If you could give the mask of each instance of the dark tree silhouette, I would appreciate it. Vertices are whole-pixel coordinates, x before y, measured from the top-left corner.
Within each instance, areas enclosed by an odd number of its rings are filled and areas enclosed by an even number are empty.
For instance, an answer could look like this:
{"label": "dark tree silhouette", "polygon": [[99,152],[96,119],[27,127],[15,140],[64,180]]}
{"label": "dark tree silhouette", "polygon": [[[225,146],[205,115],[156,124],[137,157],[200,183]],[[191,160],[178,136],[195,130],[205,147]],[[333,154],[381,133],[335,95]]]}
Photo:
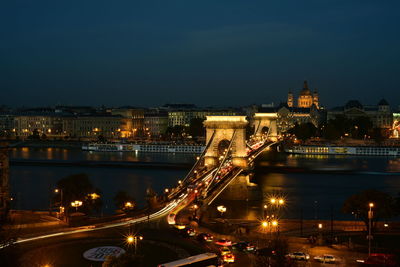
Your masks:
{"label": "dark tree silhouette", "polygon": [[368,219],[369,203],[374,203],[373,213],[374,212],[373,222],[383,218],[387,219],[393,217],[395,214],[395,202],[393,198],[388,194],[380,191],[374,190],[366,190],[359,193],[353,195],[348,198],[344,203],[342,209],[343,212],[349,214],[356,214],[359,218],[363,220],[366,225],[368,230]]}

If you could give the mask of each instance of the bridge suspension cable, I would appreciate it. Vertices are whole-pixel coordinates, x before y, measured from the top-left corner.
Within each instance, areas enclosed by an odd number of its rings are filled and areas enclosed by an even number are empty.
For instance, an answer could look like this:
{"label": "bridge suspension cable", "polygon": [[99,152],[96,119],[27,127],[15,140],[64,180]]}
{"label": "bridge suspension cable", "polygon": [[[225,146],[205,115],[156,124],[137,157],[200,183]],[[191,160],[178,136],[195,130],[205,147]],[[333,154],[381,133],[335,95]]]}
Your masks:
{"label": "bridge suspension cable", "polygon": [[192,167],[191,169],[182,181],[182,184],[186,183],[192,175],[195,169],[196,169],[203,159],[205,154],[210,146],[213,140],[216,133],[216,130],[214,130],[212,135],[210,139],[206,145],[206,146],[203,151],[201,155],[200,155],[198,159]]}
{"label": "bridge suspension cable", "polygon": [[236,130],[234,130],[233,134],[226,152],[223,157],[223,158],[214,174],[213,174],[211,179],[208,184],[204,192],[207,194],[207,192],[212,183],[213,183],[221,168],[224,164],[227,158],[228,154],[230,154],[231,149],[233,142],[234,139],[236,135]]}

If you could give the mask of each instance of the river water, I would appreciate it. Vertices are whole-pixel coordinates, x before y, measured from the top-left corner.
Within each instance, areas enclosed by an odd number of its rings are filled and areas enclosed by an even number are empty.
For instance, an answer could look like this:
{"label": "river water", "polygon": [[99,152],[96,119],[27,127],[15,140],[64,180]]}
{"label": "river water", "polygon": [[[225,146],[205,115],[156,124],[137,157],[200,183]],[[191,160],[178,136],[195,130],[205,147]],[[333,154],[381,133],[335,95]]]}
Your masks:
{"label": "river water", "polygon": [[[344,157],[298,156],[278,154],[273,154],[266,152],[257,162],[252,180],[255,184],[249,188],[246,199],[241,201],[216,200],[215,205],[223,203],[228,206],[227,216],[238,218],[250,218],[259,217],[262,207],[273,192],[279,192],[285,196],[287,203],[284,213],[286,218],[299,218],[301,212],[304,219],[321,218],[328,219],[333,214],[336,220],[349,218],[339,212],[344,200],[351,195],[365,189],[375,189],[387,192],[395,197],[400,191],[400,159],[383,157]],[[11,190],[14,200],[12,204],[13,208],[22,209],[43,210],[48,209],[55,185],[59,179],[72,174],[83,173],[88,174],[93,184],[101,190],[104,203],[103,210],[104,214],[111,214],[115,209],[112,199],[116,192],[120,190],[126,191],[135,197],[140,206],[144,205],[145,189],[150,186],[160,194],[165,188],[177,184],[178,180],[183,178],[189,170],[181,169],[153,169],[106,167],[34,166],[12,165],[10,169],[10,178]],[[194,163],[196,155],[190,154],[148,153],[89,152],[78,149],[48,148],[15,148],[10,151],[10,159],[36,159],[75,161],[80,160],[105,161],[131,161],[154,162],[183,163]],[[306,169],[313,172],[296,172],[285,167]],[[329,171],[343,171],[339,174]]]}

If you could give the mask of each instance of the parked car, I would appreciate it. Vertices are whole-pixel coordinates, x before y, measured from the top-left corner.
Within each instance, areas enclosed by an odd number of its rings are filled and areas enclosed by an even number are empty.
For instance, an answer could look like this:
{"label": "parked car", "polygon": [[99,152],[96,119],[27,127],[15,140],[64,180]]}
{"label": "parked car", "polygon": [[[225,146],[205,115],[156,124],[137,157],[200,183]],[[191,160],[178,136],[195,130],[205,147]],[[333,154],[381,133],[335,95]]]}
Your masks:
{"label": "parked car", "polygon": [[285,256],[289,257],[290,259],[301,260],[309,260],[310,258],[311,257],[307,254],[303,252],[292,252],[294,253],[290,253]]}
{"label": "parked car", "polygon": [[207,233],[201,233],[197,236],[197,240],[200,241],[212,242],[213,240],[213,236],[211,234]]}
{"label": "parked car", "polygon": [[231,246],[232,244],[233,243],[229,240],[225,239],[220,239],[216,241],[215,240],[215,244],[222,246]]}
{"label": "parked car", "polygon": [[325,255],[316,256],[315,255],[314,260],[325,263],[333,263],[337,261],[337,258],[335,256],[331,255],[329,255],[325,254]]}

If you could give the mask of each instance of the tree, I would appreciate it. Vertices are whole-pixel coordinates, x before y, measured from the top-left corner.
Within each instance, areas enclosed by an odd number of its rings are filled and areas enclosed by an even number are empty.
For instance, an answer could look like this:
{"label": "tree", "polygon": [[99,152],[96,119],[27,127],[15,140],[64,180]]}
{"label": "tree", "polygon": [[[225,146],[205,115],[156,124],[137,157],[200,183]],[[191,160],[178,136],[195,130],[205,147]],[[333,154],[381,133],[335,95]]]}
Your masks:
{"label": "tree", "polygon": [[373,221],[376,221],[382,218],[388,219],[395,215],[395,203],[393,198],[388,194],[380,191],[374,190],[366,190],[359,193],[353,195],[348,198],[344,203],[342,209],[343,212],[349,214],[354,214],[363,220],[366,225],[368,230],[368,219],[369,203],[374,203],[374,209],[373,207],[374,214]]}
{"label": "tree", "polygon": [[290,133],[294,133],[296,136],[298,138],[304,141],[316,135],[317,129],[312,123],[308,122],[309,123],[303,123],[299,125],[297,123],[290,131]]}
{"label": "tree", "polygon": [[335,126],[331,124],[327,124],[324,128],[323,130],[323,134],[324,138],[328,139],[329,140],[335,140],[340,138],[341,134],[335,127]]}
{"label": "tree", "polygon": [[[71,208],[71,202],[78,200],[83,202],[81,207],[79,209],[82,211],[89,213],[93,211],[99,212],[102,205],[101,194],[100,190],[94,187],[89,179],[88,175],[82,173],[68,176],[62,179],[57,182],[57,188],[62,191],[63,195],[63,199],[61,204],[65,207],[65,212],[68,214]],[[59,196],[54,196],[57,198],[56,201],[60,201]]]}
{"label": "tree", "polygon": [[202,118],[192,118],[190,122],[189,129],[188,128],[189,135],[191,135],[193,137],[205,136],[205,128],[203,124],[204,119]]}
{"label": "tree", "polygon": [[[117,208],[123,210],[131,210],[135,208],[136,207],[136,203],[134,198],[131,196],[125,191],[118,191],[114,197],[114,203]],[[126,204],[129,203],[131,204]]]}
{"label": "tree", "polygon": [[168,127],[166,131],[166,134],[172,138],[177,139],[181,139],[186,131],[186,127],[182,125],[176,125],[172,127]]}

